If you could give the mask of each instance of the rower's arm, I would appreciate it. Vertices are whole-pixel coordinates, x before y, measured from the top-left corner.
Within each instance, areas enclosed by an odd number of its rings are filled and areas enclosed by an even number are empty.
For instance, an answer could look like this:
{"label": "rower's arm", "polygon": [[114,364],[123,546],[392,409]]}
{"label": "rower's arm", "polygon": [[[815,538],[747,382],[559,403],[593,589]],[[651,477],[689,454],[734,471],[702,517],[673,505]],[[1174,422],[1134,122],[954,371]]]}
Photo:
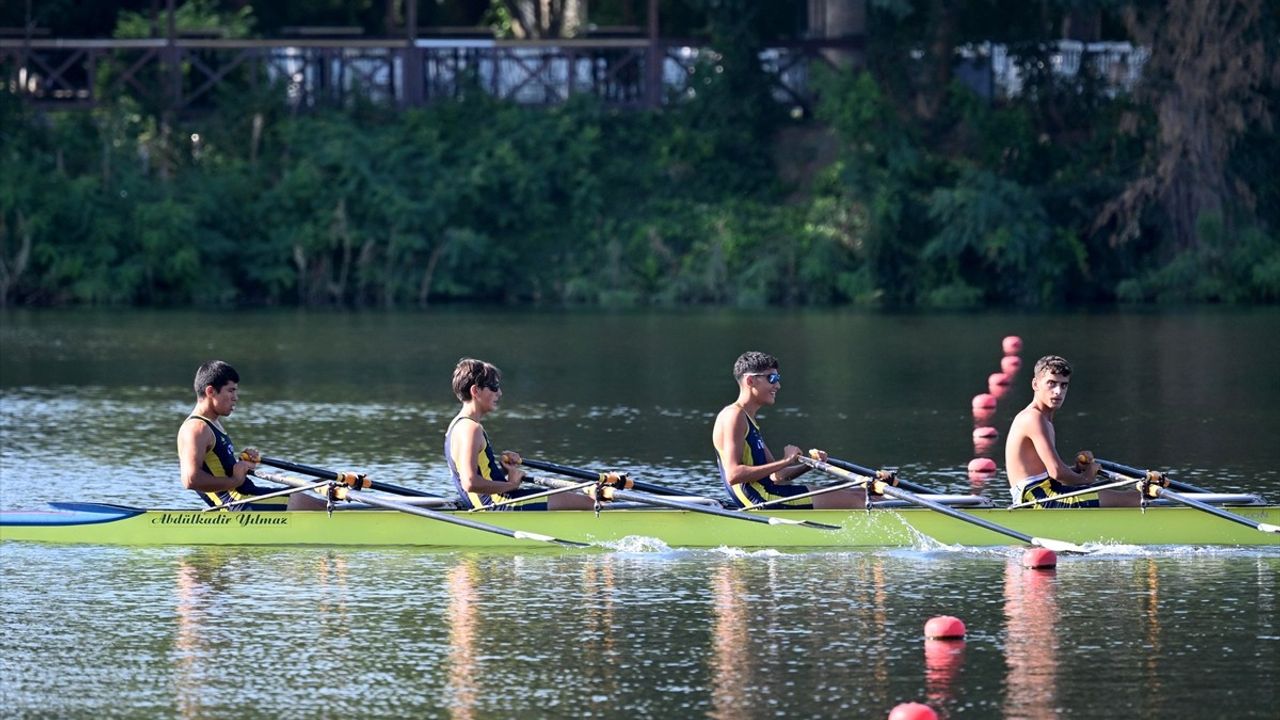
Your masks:
{"label": "rower's arm", "polygon": [[486,479],[481,476],[476,465],[476,459],[483,442],[483,432],[479,424],[472,422],[466,432],[455,426],[455,431],[451,436],[450,450],[454,465],[458,472],[461,486],[466,492],[482,494],[506,493],[515,489],[521,484],[519,479],[512,479],[505,482],[498,482]]}
{"label": "rower's arm", "polygon": [[727,482],[731,485],[760,481],[798,463],[794,457],[788,456],[781,460],[773,461],[771,453],[765,448],[766,457],[771,461],[763,465],[751,466],[742,464],[740,459],[743,453],[747,424],[745,415],[731,406],[720,413],[713,429],[713,439]]}
{"label": "rower's arm", "polygon": [[[796,460],[792,459],[790,465],[773,473],[773,479],[780,484],[788,483],[795,478],[810,471],[810,467],[806,465],[800,464]],[[784,460],[799,457],[805,453],[797,446],[787,444],[784,448]],[[772,457],[766,445],[766,455],[772,459]],[[825,462],[825,453],[823,453],[824,457],[822,458]]]}
{"label": "rower's arm", "polygon": [[212,446],[214,442],[213,432],[205,423],[194,419],[187,419],[180,428],[177,439],[177,446],[180,463],[181,480],[185,488],[201,492],[219,492],[236,488],[244,482],[246,472],[253,464],[238,462],[230,477],[217,477],[202,469],[202,457]]}
{"label": "rower's arm", "polygon": [[1077,472],[1063,461],[1057,453],[1051,429],[1047,425],[1047,421],[1042,420],[1031,424],[1028,433],[1028,437],[1031,441],[1039,458],[1044,465],[1050,477],[1063,484],[1070,485],[1084,485],[1093,483],[1096,475],[1096,464],[1092,465],[1083,473]]}

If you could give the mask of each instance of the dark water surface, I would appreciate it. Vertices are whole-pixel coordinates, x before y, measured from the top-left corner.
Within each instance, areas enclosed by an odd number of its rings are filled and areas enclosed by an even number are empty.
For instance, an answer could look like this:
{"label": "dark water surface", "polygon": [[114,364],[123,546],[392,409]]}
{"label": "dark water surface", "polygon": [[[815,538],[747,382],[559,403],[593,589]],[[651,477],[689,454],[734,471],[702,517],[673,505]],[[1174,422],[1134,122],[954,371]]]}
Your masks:
{"label": "dark water surface", "polygon": [[[1054,574],[1023,570],[1016,549],[975,551],[930,547],[861,553],[688,551],[641,543],[604,552],[471,553],[401,549],[50,547],[0,544],[0,714],[7,716],[284,717],[342,716],[513,717],[883,717],[899,701],[928,701],[945,717],[1280,717],[1275,679],[1280,666],[1279,553],[1269,550],[1110,548],[1097,556],[1064,558]],[[780,357],[784,379],[778,405],[760,414],[769,444],[815,446],[867,465],[895,465],[920,483],[1005,499],[1003,480],[972,483],[964,467],[975,454],[969,400],[999,368],[1001,337],[1022,335],[1026,366],[1042,353],[1063,353],[1075,363],[1071,395],[1058,419],[1059,448],[1168,469],[1191,483],[1280,497],[1280,313],[1270,310],[1166,314],[894,315],[787,311],[631,313],[444,310],[420,313],[7,312],[0,315],[0,509],[73,499],[193,508],[198,500],[178,486],[173,434],[192,403],[191,376],[200,361],[221,356],[242,372],[241,404],[226,424],[237,443],[302,462],[377,472],[379,479],[448,492],[441,433],[456,408],[447,388],[453,363],[463,354],[491,359],[505,370],[503,408],[485,424],[499,447],[566,464],[615,467],[692,490],[719,493],[709,436],[713,414],[735,396],[729,366],[741,350],[764,349]],[[970,632],[963,645],[925,643],[923,622],[938,613],[963,617]],[[1001,431],[1030,397],[1025,366],[992,420]]]}

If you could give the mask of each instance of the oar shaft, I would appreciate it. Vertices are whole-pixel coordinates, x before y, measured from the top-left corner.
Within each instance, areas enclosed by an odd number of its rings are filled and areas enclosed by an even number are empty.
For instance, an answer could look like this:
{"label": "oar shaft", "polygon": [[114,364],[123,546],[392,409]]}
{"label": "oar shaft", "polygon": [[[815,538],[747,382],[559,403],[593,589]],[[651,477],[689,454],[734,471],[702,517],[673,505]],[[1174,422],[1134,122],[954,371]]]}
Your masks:
{"label": "oar shaft", "polygon": [[866,480],[844,482],[820,488],[797,495],[779,498],[743,507],[744,511],[756,510],[775,505],[788,503],[837,491],[856,487],[866,484]]}
{"label": "oar shaft", "polygon": [[[302,464],[276,458],[263,456],[259,460],[263,464],[289,471],[329,480],[341,480],[340,474],[336,471]],[[369,489],[401,495],[442,499],[435,495],[418,490],[393,484],[376,481],[370,481]]]}
{"label": "oar shaft", "polygon": [[[1026,544],[1044,546],[1050,543],[1057,547],[1069,546],[1069,544],[1037,538],[958,511],[936,502],[887,484],[882,484],[879,488],[885,495],[917,504],[958,520],[979,526],[989,530],[1021,541]],[[849,480],[859,479],[853,472],[822,461],[800,456],[799,460],[809,466]]]}
{"label": "oar shaft", "polygon": [[[865,477],[872,478],[876,477],[877,471],[868,467],[862,466],[852,462],[838,458],[828,457],[826,462],[839,468],[853,472]],[[936,490],[899,478],[896,486],[912,492],[927,494],[939,494]]]}
{"label": "oar shaft", "polygon": [[[312,490],[328,485],[332,481],[322,480],[302,486],[291,487],[280,490],[253,496],[230,502],[203,508],[201,512],[210,512],[220,510],[229,510],[233,508],[254,503],[263,500],[283,496],[287,496]],[[267,473],[257,473],[257,476],[266,478]]]}
{"label": "oar shaft", "polygon": [[[550,462],[523,458],[520,464],[527,467],[585,480],[597,480],[601,479],[601,473],[583,468],[562,465]],[[656,495],[679,495],[683,493],[662,486],[644,482],[632,480],[632,489]]]}
{"label": "oar shaft", "polygon": [[1271,525],[1238,515],[1174,491],[1156,486],[1154,490],[1158,496],[1168,498],[1213,515],[1263,532],[1280,533],[1280,526]]}
{"label": "oar shaft", "polygon": [[[612,499],[624,500],[728,518],[771,525],[782,523],[831,530],[841,530],[839,526],[809,521],[797,521],[783,520],[762,515],[749,515],[743,512],[703,506],[677,501],[643,492],[625,490],[620,488],[605,486],[604,489]],[[555,488],[561,488],[575,485],[569,481],[552,478],[529,478],[531,482]]]}
{"label": "oar shaft", "polygon": [[[593,485],[597,482],[593,480],[575,484],[565,487],[552,489],[528,495],[497,501],[490,505],[479,505],[466,512],[472,513],[493,510],[507,505],[528,502],[534,500],[583,489]],[[525,478],[530,482],[536,482],[535,478]]]}
{"label": "oar shaft", "polygon": [[[553,543],[565,546],[580,547],[587,547],[587,544],[536,534],[519,531],[479,522],[394,501],[384,499],[378,496],[355,490],[347,489],[346,494],[347,499],[370,505],[398,511],[408,514],[469,528],[474,530],[501,535],[511,538]],[[259,474],[255,471],[255,476],[268,480],[296,487],[303,487],[311,484],[304,480],[266,473]]]}
{"label": "oar shaft", "polygon": [[[1100,459],[1094,459],[1103,468],[1118,473],[1138,478],[1147,477],[1148,471],[1113,461]],[[1208,493],[1212,491],[1184,482],[1175,480],[1165,475],[1165,479],[1169,481],[1169,486],[1185,492]]]}
{"label": "oar shaft", "polygon": [[1123,487],[1132,487],[1137,480],[1129,478],[1125,478],[1115,482],[1087,487],[1067,493],[1049,496],[1011,505],[1006,508],[1010,510],[1073,497],[1094,493],[1103,490],[1117,489]]}

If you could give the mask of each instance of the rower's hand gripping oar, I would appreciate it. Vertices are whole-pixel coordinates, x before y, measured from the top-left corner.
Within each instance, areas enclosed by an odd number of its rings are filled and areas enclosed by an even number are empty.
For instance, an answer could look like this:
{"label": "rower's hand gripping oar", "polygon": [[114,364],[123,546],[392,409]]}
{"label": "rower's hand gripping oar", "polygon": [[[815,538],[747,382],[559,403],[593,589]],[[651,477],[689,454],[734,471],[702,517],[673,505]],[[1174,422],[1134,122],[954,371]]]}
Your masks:
{"label": "rower's hand gripping oar", "polygon": [[[624,500],[728,518],[772,525],[792,525],[827,530],[843,530],[840,526],[810,521],[761,515],[748,515],[742,512],[704,506],[670,499],[662,496],[634,490],[636,484],[626,473],[593,473],[588,470],[555,466],[568,470],[573,470],[576,474],[564,472],[585,480],[596,479],[595,486],[580,490],[597,500]],[[528,481],[554,488],[564,488],[576,484],[566,480],[526,477]],[[521,459],[519,464],[532,467],[555,465],[526,459]],[[502,458],[503,462],[514,464],[516,457],[505,453]],[[584,473],[593,477],[582,477]]]}
{"label": "rower's hand gripping oar", "polygon": [[[606,476],[617,473],[602,473],[587,469],[563,465],[545,461],[522,458],[520,465],[536,469],[585,480],[596,480],[603,481],[608,480]],[[634,480],[630,480],[631,484],[629,488],[638,491],[649,493],[655,495],[682,495],[679,491],[659,485]]]}
{"label": "rower's hand gripping oar", "polygon": [[[1144,507],[1147,498],[1165,498],[1262,532],[1280,534],[1280,526],[1251,519],[1222,509],[1167,488],[1172,482],[1160,472],[1150,470],[1139,476],[1127,478],[1131,482],[1136,482],[1136,489],[1143,495]],[[1104,472],[1113,477],[1125,477],[1126,474],[1108,469],[1104,465]],[[1134,468],[1134,473],[1143,473]]]}
{"label": "rower's hand gripping oar", "polygon": [[866,478],[879,477],[881,473],[891,473],[895,479],[894,485],[910,492],[925,494],[940,494],[935,490],[897,477],[896,471],[886,469],[882,470],[876,470],[853,463],[839,458],[827,457],[825,461],[830,464],[849,471]]}
{"label": "rower's hand gripping oar", "polygon": [[798,461],[808,466],[847,480],[861,480],[873,492],[917,504],[953,518],[979,526],[994,532],[1008,536],[1030,545],[1042,547],[1061,553],[1078,553],[1085,554],[1090,552],[1079,545],[1064,541],[1035,537],[1020,532],[956,510],[908,491],[899,489],[892,484],[896,479],[888,472],[888,480],[883,477],[864,477],[824,461],[799,455]]}
{"label": "rower's hand gripping oar", "polygon": [[[326,494],[331,507],[335,500],[355,501],[447,523],[517,539],[550,543],[571,547],[587,547],[587,544],[536,533],[512,530],[390,500],[363,492],[357,488],[373,489],[373,482],[365,476],[350,472],[340,473],[319,468],[307,468],[313,472],[299,471],[305,474],[317,475],[330,482]],[[300,479],[255,470],[250,473],[257,477],[281,484],[301,487],[314,484]]]}

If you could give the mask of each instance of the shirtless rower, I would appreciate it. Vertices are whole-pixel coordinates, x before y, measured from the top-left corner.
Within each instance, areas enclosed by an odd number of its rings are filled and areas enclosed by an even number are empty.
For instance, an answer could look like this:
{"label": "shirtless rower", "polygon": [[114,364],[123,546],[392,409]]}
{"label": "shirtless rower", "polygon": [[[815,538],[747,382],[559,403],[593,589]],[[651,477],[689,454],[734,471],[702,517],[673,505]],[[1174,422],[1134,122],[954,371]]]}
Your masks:
{"label": "shirtless rower", "polygon": [[[1006,468],[1014,503],[1055,497],[1081,488],[1094,482],[1100,467],[1088,451],[1081,451],[1074,466],[1069,466],[1058,456],[1053,422],[1055,413],[1065,401],[1072,369],[1069,363],[1059,356],[1049,355],[1039,359],[1034,366],[1031,383],[1034,395],[1031,403],[1014,418],[1006,442]],[[1141,498],[1137,493],[1130,491],[1105,490],[1058,500],[1050,499],[1036,504],[1036,508],[1063,508],[1137,506]]]}

